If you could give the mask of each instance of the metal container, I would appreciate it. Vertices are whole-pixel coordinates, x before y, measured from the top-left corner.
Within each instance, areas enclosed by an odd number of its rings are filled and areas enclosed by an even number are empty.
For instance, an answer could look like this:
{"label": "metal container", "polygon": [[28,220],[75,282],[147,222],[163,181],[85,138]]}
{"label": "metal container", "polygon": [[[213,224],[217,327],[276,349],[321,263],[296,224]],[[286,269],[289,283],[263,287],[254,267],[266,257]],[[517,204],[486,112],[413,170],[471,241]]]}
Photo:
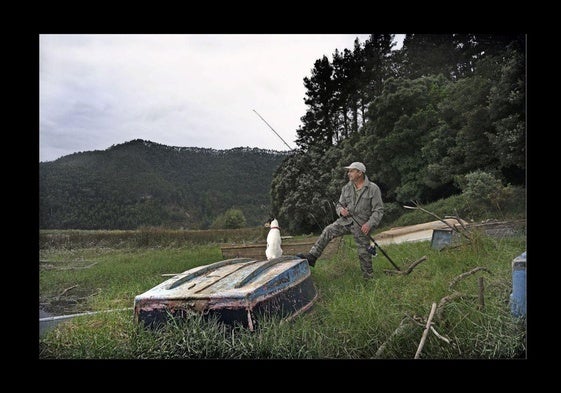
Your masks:
{"label": "metal container", "polygon": [[510,306],[512,315],[517,318],[522,318],[526,316],[526,251],[512,260],[512,292],[510,295]]}
{"label": "metal container", "polygon": [[435,249],[440,250],[447,246],[451,245],[452,241],[453,234],[451,229],[448,228],[444,229],[434,229],[433,232],[431,242],[431,248]]}

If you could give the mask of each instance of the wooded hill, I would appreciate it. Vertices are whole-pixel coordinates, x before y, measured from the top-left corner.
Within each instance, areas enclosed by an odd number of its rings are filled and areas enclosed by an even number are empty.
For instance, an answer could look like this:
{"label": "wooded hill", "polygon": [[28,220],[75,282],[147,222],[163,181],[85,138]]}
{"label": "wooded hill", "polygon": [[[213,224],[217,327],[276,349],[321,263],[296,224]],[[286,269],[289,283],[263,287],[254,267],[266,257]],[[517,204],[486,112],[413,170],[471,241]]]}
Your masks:
{"label": "wooded hill", "polygon": [[134,140],[99,151],[81,152],[62,157],[52,162],[42,162],[39,167],[40,229],[135,229],[145,226],[161,226],[169,228],[207,229],[216,218],[230,209],[241,209],[248,226],[263,225],[271,213],[270,188],[273,173],[289,153],[253,148],[239,148],[224,150],[184,147],[171,147],[144,140]]}

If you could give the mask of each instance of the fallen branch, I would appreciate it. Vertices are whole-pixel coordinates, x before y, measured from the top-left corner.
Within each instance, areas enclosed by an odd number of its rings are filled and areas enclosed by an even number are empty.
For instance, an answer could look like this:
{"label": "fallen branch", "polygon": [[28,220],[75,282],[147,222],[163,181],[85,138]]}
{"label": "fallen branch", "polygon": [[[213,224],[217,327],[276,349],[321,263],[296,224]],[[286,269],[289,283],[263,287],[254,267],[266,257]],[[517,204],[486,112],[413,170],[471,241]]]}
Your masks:
{"label": "fallen branch", "polygon": [[77,298],[76,300],[82,300],[87,299],[91,297],[99,295],[101,293],[101,289],[99,287],[97,291],[98,292],[95,292],[91,294],[84,297]]}
{"label": "fallen branch", "polygon": [[406,205],[402,206],[407,209],[420,210],[434,217],[456,232],[467,238],[467,239],[471,241],[471,239],[464,231],[460,231],[459,229],[454,226],[451,225],[443,219],[441,218],[437,215],[421,207],[419,203],[414,201],[413,202],[415,206],[416,207],[408,206],[404,206]]}
{"label": "fallen branch", "polygon": [[459,218],[459,213],[458,215],[457,209],[454,209],[456,216],[454,217],[459,223],[465,231],[468,231],[468,228],[464,225],[464,221]]}
{"label": "fallen branch", "polygon": [[392,333],[388,338],[378,349],[375,354],[375,358],[380,358],[382,354],[385,350],[388,344],[395,336],[399,335],[408,328],[411,322],[410,321],[407,317],[404,317],[401,321],[399,325]]}
{"label": "fallen branch", "polygon": [[[482,296],[483,286],[480,277],[480,292],[478,296],[474,295],[468,295],[464,293],[456,291],[449,295],[444,297],[437,303],[432,303],[431,311],[425,325],[422,322],[422,318],[413,316],[414,317],[407,316],[402,319],[398,327],[392,333],[384,343],[379,347],[374,356],[376,358],[381,358],[389,342],[397,336],[402,334],[408,329],[415,325],[421,326],[425,326],[419,346],[415,355],[415,359],[418,359],[428,335],[429,329],[438,338],[450,345],[451,340],[438,333],[432,324],[432,320],[436,321],[441,319],[445,306],[454,300],[461,298],[479,298],[479,303],[482,308],[483,303]],[[450,288],[454,286],[460,280],[481,270],[486,271],[491,274],[489,270],[483,267],[477,267],[467,272],[463,273],[451,281]],[[426,256],[413,263],[406,271],[390,271],[386,270],[386,273],[395,274],[409,274],[412,269],[421,262],[425,260]]]}
{"label": "fallen branch", "polygon": [[449,344],[450,344],[450,340],[445,337],[441,335],[435,330],[433,326],[430,327],[430,328],[433,333],[439,338]]}
{"label": "fallen branch", "polygon": [[442,313],[445,305],[450,302],[456,299],[457,298],[461,298],[465,296],[464,294],[456,291],[450,295],[443,297],[440,301],[437,308],[436,317],[438,319],[440,319]]}
{"label": "fallen branch", "polygon": [[70,290],[75,288],[78,287],[78,284],[75,285],[65,289],[57,296],[57,300],[59,300],[64,294]]}
{"label": "fallen branch", "polygon": [[415,315],[411,316],[407,315],[410,319],[411,322],[421,327],[423,327],[425,326],[425,322],[422,317],[420,317]]}
{"label": "fallen branch", "polygon": [[428,257],[424,256],[419,259],[411,264],[406,270],[398,271],[399,270],[394,270],[384,269],[385,274],[393,274],[406,275],[410,274],[415,267],[427,259],[427,258]]}
{"label": "fallen branch", "polygon": [[461,274],[452,280],[449,285],[449,289],[450,289],[460,281],[468,276],[472,275],[481,270],[486,272],[490,274],[492,274],[492,272],[488,269],[484,267],[476,267],[469,271]]}
{"label": "fallen branch", "polygon": [[[392,333],[384,343],[379,347],[374,356],[374,358],[381,358],[387,347],[388,343],[392,340],[397,336],[403,334],[406,330],[415,326],[416,325],[422,327],[426,325],[422,318],[420,317],[406,315],[401,321],[399,325]],[[438,333],[433,326],[431,321],[430,330],[440,339],[450,344],[450,339],[447,338]],[[437,311],[432,319],[437,319],[438,315],[438,311],[442,311],[439,307],[443,305],[443,300],[441,300],[440,304],[437,308]],[[461,295],[460,292],[456,294]]]}
{"label": "fallen branch", "polygon": [[430,313],[428,318],[427,321],[425,329],[423,332],[421,340],[419,344],[419,346],[416,353],[414,357],[414,359],[419,359],[419,357],[427,337],[432,321],[434,315],[436,310],[437,305],[435,301],[432,304]]}

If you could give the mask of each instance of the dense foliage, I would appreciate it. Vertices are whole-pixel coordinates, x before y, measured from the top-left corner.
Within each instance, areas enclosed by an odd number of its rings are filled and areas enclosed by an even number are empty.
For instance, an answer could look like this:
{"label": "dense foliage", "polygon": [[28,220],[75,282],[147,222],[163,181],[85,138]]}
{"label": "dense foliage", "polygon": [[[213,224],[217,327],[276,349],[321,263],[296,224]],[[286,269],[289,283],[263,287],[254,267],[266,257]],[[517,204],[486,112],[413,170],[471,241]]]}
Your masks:
{"label": "dense foliage", "polygon": [[356,39],[353,51],[334,52],[332,62],[325,56],[315,62],[311,77],[305,79],[307,109],[298,132],[298,153],[287,158],[275,173],[271,189],[274,215],[296,232],[318,231],[334,213],[333,201],[337,200],[342,186],[347,180],[342,167],[354,161],[364,161],[370,179],[380,186],[385,202],[393,207],[412,201],[428,203],[460,193],[464,177],[473,173],[484,172],[506,186],[525,187],[526,148],[525,79],[525,36],[521,34],[500,35],[480,34],[407,34],[401,50],[392,50],[391,35],[374,33],[363,45]]}
{"label": "dense foliage", "polygon": [[225,228],[262,225],[270,217],[270,185],[272,174],[288,153],[246,148],[223,150],[170,147],[143,140],[135,140],[100,151],[76,153],[51,162],[40,163],[39,171],[40,199],[40,216],[39,224],[41,229],[135,229],[145,226],[161,226],[171,228],[206,229],[220,217],[225,223]]}

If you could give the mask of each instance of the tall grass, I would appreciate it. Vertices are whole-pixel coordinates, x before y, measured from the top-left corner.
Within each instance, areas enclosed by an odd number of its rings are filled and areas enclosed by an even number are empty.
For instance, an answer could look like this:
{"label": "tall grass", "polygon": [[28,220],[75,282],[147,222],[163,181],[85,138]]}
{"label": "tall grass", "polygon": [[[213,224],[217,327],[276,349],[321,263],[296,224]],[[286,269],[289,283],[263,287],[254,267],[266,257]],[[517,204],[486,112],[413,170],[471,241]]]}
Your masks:
{"label": "tall grass", "polygon": [[232,230],[226,229],[204,230],[179,230],[154,227],[146,227],[136,230],[45,230],[41,230],[39,234],[39,249],[60,248],[70,249],[75,248],[109,247],[113,248],[160,247],[176,247],[195,244],[202,244],[250,241],[248,242],[265,241],[267,233],[266,227],[251,227]]}
{"label": "tall grass", "polygon": [[[241,327],[228,328],[213,320],[203,319],[197,316],[165,325],[157,330],[148,330],[134,323],[132,310],[77,317],[62,323],[39,339],[39,357],[43,359],[226,359],[412,359],[416,353],[432,303],[454,294],[458,295],[439,309],[439,316],[433,320],[433,328],[450,343],[430,332],[421,354],[421,359],[509,359],[525,357],[526,351],[525,321],[515,319],[510,315],[509,296],[511,289],[511,260],[526,249],[526,238],[522,235],[506,238],[493,238],[477,233],[472,242],[438,252],[427,242],[383,246],[385,250],[398,265],[404,267],[424,256],[428,257],[408,275],[388,275],[385,269],[394,269],[381,253],[374,259],[375,280],[365,282],[360,272],[357,252],[352,238],[346,237],[337,255],[329,259],[320,259],[311,273],[319,296],[313,308],[290,322],[280,320],[273,315],[263,317],[254,333]],[[41,250],[42,266],[40,272],[41,301],[54,308],[53,299],[70,297],[79,287],[83,292],[77,297],[83,310],[104,310],[133,306],[134,296],[144,292],[166,279],[161,274],[179,272],[223,259],[215,243],[206,245],[190,245],[154,248],[60,248],[48,247]],[[489,271],[481,270],[449,287],[454,278],[477,267],[483,267]],[[482,276],[484,284],[484,305],[478,303],[479,281]],[[93,265],[83,269],[68,269],[77,266]]]}
{"label": "tall grass", "polygon": [[[135,296],[163,281],[162,274],[179,273],[194,267],[207,264],[221,259],[220,249],[216,246],[207,246],[193,245],[188,247],[144,248],[110,249],[106,248],[64,249],[52,249],[40,250],[40,259],[47,262],[40,263],[40,306],[47,311],[59,314],[69,308],[73,311],[100,310],[124,307],[130,307]],[[66,308],[63,299],[70,299]]]}

